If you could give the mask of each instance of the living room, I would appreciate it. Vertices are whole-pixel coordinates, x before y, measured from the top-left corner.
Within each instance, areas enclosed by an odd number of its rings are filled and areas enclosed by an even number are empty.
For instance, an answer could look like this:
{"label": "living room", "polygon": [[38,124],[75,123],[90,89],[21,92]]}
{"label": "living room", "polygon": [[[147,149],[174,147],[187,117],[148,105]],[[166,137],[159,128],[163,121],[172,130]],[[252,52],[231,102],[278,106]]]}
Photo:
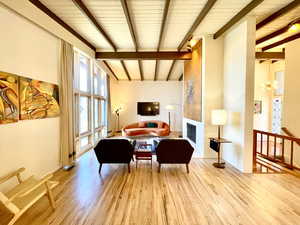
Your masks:
{"label": "living room", "polygon": [[83,0],[0,0],[1,53],[0,58],[0,225],[15,225],[74,224],[79,225],[116,224],[298,224],[300,151],[298,98],[299,94],[298,64],[300,22],[299,17],[300,1],[226,0],[181,1],[161,0],[113,0],[105,1]]}

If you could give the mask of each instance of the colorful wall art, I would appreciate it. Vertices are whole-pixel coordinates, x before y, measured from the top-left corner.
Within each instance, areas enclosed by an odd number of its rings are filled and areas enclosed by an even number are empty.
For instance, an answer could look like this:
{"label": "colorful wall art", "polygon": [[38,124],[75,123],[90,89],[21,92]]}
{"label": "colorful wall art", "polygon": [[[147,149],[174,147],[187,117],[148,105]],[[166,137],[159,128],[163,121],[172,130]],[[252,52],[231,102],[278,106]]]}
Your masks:
{"label": "colorful wall art", "polygon": [[20,120],[34,119],[38,119],[50,117],[54,117],[58,116],[60,112],[59,108],[59,104],[58,85],[52,84],[46,82],[35,80],[28,78],[21,77],[20,80]]}
{"label": "colorful wall art", "polygon": [[188,60],[184,62],[184,117],[196,121],[202,121],[202,116],[201,118],[202,112],[202,42],[201,40],[192,48],[192,60]]}
{"label": "colorful wall art", "polygon": [[19,105],[18,86],[18,80],[19,80],[18,76],[13,74],[2,72],[0,70],[0,124],[5,124],[10,123],[17,122],[19,118]]}
{"label": "colorful wall art", "polygon": [[59,90],[58,85],[23,77],[13,74],[5,72],[0,72],[0,124],[4,124],[18,122],[19,118],[21,120],[37,119],[53,117],[59,116],[60,112],[59,103]]}

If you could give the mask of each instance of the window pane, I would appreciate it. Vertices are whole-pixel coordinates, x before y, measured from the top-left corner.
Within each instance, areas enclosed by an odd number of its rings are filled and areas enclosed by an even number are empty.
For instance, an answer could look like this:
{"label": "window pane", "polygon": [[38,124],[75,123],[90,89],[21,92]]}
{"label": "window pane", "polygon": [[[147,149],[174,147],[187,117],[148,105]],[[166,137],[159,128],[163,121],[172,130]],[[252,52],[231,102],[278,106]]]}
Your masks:
{"label": "window pane", "polygon": [[106,120],[107,116],[106,109],[106,102],[107,101],[101,100],[101,125],[104,126],[106,125]]}
{"label": "window pane", "polygon": [[88,108],[89,106],[88,101],[88,97],[82,97],[81,95],[80,100],[80,133],[83,133],[89,131],[89,128],[88,123],[89,117],[88,112],[89,112]]}
{"label": "window pane", "polygon": [[94,127],[97,128],[100,126],[100,122],[99,109],[99,101],[98,99],[94,99]]}
{"label": "window pane", "polygon": [[101,85],[100,89],[101,93],[100,92],[101,96],[106,97],[106,75],[103,71],[101,74],[101,82],[100,86]]}
{"label": "window pane", "polygon": [[80,58],[79,75],[80,85],[79,83],[80,89],[81,91],[88,92],[89,90],[89,66],[88,61],[85,57],[81,56]]}
{"label": "window pane", "polygon": [[84,137],[80,139],[80,147],[81,149],[87,146],[88,144],[89,146],[89,137]]}

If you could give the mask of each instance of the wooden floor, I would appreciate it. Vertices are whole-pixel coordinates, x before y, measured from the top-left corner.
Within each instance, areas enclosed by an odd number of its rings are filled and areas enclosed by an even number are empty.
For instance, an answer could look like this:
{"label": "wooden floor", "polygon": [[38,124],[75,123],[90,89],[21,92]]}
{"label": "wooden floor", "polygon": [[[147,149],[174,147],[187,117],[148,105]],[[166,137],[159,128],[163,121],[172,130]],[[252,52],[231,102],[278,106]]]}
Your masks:
{"label": "wooden floor", "polygon": [[[295,225],[300,224],[300,179],[288,174],[242,174],[230,167],[223,170],[214,168],[211,164],[212,160],[193,159],[190,166],[190,174],[186,173],[184,165],[163,165],[161,174],[157,173],[157,166],[154,162],[152,170],[149,162],[140,163],[137,170],[132,163],[132,174],[127,174],[127,165],[104,165],[102,177],[98,175],[98,165],[92,151],[82,156],[76,168],[68,172],[60,171],[55,174],[55,178],[62,183],[55,190],[55,195],[57,202],[57,210],[53,213],[45,197],[20,218],[16,225],[43,225],[47,224],[56,225],[60,224],[69,225],[96,225],[100,224],[111,225],[148,225],[165,224],[198,225],[207,224],[214,225],[249,224],[270,225],[285,224]],[[0,225],[5,224],[9,216],[2,210],[0,214]]]}

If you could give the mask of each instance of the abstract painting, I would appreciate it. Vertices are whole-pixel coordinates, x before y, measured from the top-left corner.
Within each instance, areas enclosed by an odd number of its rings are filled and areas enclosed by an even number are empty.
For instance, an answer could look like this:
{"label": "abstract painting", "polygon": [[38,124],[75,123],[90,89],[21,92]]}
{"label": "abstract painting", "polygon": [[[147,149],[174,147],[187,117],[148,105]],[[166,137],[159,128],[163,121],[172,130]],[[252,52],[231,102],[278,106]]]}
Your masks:
{"label": "abstract painting", "polygon": [[59,116],[60,111],[59,104],[59,94],[58,85],[23,77],[20,77],[20,120],[38,119]]}
{"label": "abstract painting", "polygon": [[201,114],[202,116],[202,42],[201,40],[193,47],[192,54],[192,60],[184,61],[184,117],[196,121],[202,121]]}
{"label": "abstract painting", "polygon": [[8,73],[4,72],[0,72],[0,124],[5,124],[10,123],[17,122],[19,118],[19,112],[18,105],[19,107],[18,86],[18,76]]}

